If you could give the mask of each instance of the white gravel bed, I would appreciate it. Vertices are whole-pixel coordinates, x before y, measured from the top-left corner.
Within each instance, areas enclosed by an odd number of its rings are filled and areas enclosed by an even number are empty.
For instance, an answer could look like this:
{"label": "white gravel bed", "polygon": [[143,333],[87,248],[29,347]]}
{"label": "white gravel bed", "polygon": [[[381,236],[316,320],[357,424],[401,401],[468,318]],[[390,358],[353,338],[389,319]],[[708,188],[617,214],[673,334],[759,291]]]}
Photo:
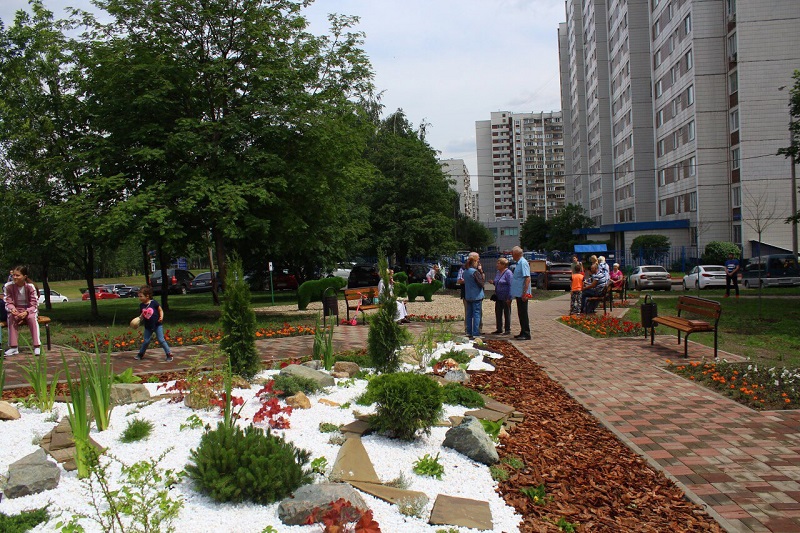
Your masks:
{"label": "white gravel bed", "polygon": [[[402,472],[410,482],[410,489],[423,492],[430,498],[423,519],[402,516],[395,506],[366,494],[361,493],[384,532],[434,532],[443,526],[428,526],[427,519],[437,494],[443,494],[486,501],[490,504],[495,531],[516,532],[521,518],[495,491],[497,485],[491,478],[488,468],[440,445],[448,428],[433,428],[431,434],[409,443],[372,435],[363,438],[363,443],[382,482],[394,479]],[[114,408],[109,429],[100,433],[93,429],[91,436],[101,445],[109,448],[109,453],[127,464],[159,456],[169,449],[160,466],[165,469],[182,470],[188,462],[190,450],[198,446],[203,428],[179,430],[193,413],[214,428],[221,417],[217,411],[195,411],[184,406],[161,400],[138,409],[135,405]],[[194,490],[185,477],[171,492],[172,498],[182,498],[185,504],[173,526],[180,532],[202,532],[215,531],[260,532],[270,525],[283,533],[320,531],[320,526],[286,526],[277,519],[277,503],[269,505],[218,503]],[[353,411],[372,412],[373,408],[352,404],[350,410],[318,404],[318,400],[324,397],[339,403],[351,401],[365,390],[367,381],[357,380],[349,387],[332,387],[325,393],[310,396],[313,407],[308,410],[295,409],[290,417],[291,428],[276,432],[297,445],[310,451],[312,459],[322,456],[327,459],[329,472],[335,461],[340,446],[328,444],[329,434],[319,433],[319,422],[345,424],[354,420]],[[12,499],[4,498],[0,504],[0,512],[10,514],[49,505],[52,518],[49,523],[38,526],[34,531],[55,531],[59,513],[64,512],[62,519],[67,519],[75,512],[92,514],[86,491],[74,472],[62,471],[59,487],[36,495]],[[56,423],[44,421],[51,415],[20,406],[21,420],[3,422],[0,437],[0,472],[6,475],[9,464],[36,450],[33,439],[50,431]],[[125,444],[118,439],[133,417],[148,419],[156,425],[148,440]],[[416,475],[412,471],[412,463],[427,453],[438,457],[446,469],[442,481]],[[246,400],[239,425],[247,425],[261,404],[254,397],[259,387],[236,389],[233,394]],[[445,406],[445,416],[462,415],[466,409],[460,406]],[[101,531],[98,525],[88,520],[80,520],[87,531]],[[66,404],[55,404],[61,417],[67,414]],[[146,384],[151,393],[161,393],[156,384]],[[111,476],[117,477],[120,469],[114,465]],[[277,371],[264,371],[261,376],[273,375]],[[460,527],[461,532],[476,531]]]}

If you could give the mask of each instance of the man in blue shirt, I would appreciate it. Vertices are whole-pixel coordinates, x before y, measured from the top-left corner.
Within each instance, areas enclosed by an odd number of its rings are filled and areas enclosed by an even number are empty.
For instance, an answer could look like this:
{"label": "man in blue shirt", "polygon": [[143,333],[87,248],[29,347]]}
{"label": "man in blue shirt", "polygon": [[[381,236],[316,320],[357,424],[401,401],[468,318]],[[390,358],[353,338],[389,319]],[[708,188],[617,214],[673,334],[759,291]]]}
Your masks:
{"label": "man in blue shirt", "polygon": [[592,301],[592,307],[588,305],[588,298],[599,296],[603,293],[608,282],[609,278],[605,271],[599,268],[599,263],[593,263],[591,267],[591,277],[585,283],[582,293],[581,313],[594,313],[595,309],[598,304],[597,301]]}
{"label": "man in blue shirt", "polygon": [[731,283],[735,289],[735,294],[738,299],[739,295],[738,276],[740,268],[739,260],[735,258],[733,253],[730,253],[727,260],[725,261],[724,265],[726,269],[726,291],[725,296],[726,298],[730,296]]}
{"label": "man in blue shirt", "polygon": [[522,250],[519,246],[515,246],[512,250],[512,257],[517,263],[513,273],[510,292],[511,298],[516,300],[518,312],[518,318],[521,330],[514,338],[518,340],[531,340],[528,310],[528,301],[530,297],[530,269],[528,261],[524,259]]}

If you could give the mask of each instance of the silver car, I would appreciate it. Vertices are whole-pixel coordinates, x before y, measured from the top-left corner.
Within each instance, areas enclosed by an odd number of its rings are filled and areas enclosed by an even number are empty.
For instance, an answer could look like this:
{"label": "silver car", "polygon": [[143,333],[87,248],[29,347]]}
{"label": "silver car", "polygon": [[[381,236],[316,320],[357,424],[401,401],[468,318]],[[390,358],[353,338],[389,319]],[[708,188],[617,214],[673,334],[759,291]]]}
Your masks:
{"label": "silver car", "polygon": [[628,288],[636,290],[649,289],[670,291],[672,287],[671,275],[664,267],[656,265],[644,265],[635,267],[634,271],[628,278]]}

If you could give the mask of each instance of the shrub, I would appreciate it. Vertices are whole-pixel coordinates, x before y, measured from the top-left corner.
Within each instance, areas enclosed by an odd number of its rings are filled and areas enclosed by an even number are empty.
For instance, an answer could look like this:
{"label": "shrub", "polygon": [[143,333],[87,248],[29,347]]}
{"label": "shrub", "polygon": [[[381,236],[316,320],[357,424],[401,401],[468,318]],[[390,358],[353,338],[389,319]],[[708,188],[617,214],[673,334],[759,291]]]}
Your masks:
{"label": "shrub", "polygon": [[260,360],[255,346],[256,318],[251,306],[250,290],[244,278],[241,262],[233,259],[229,264],[229,268],[226,280],[224,300],[221,315],[221,323],[223,334],[219,347],[227,354],[230,360],[232,372],[251,379],[260,369]]}
{"label": "shrub", "polygon": [[395,272],[393,276],[394,280],[395,280],[395,284],[400,283],[407,284],[408,280],[408,276],[407,273],[403,272]]}
{"label": "shrub", "polygon": [[129,421],[127,426],[120,437],[120,442],[127,443],[138,441],[149,437],[154,427],[153,423],[148,420],[137,418]]}
{"label": "shrub", "polygon": [[447,383],[442,389],[443,403],[454,405],[461,405],[465,407],[474,408],[484,407],[485,403],[484,399],[478,392],[468,388],[458,383]]}
{"label": "shrub", "polygon": [[728,259],[728,255],[731,253],[737,258],[741,255],[741,251],[737,245],[731,242],[711,241],[706,246],[702,258],[702,262],[705,264],[711,264],[722,265]]}
{"label": "shrub", "polygon": [[472,357],[470,356],[463,350],[450,349],[450,350],[444,353],[435,360],[430,361],[431,365],[448,359],[452,359],[459,364],[467,364],[471,361]]}
{"label": "shrub", "polygon": [[49,515],[47,511],[47,507],[37,509],[24,511],[17,515],[7,515],[0,512],[0,531],[7,533],[22,533],[30,530],[40,524],[48,521]]}
{"label": "shrub", "polygon": [[[368,353],[374,367],[381,372],[395,372],[399,367],[399,358],[398,351],[400,347],[408,338],[408,332],[395,322],[396,306],[396,297],[389,291],[384,291],[379,298],[379,310],[370,321],[368,336]],[[384,284],[388,286],[387,262],[380,249],[378,253],[379,261],[379,268]]]}
{"label": "shrub", "polygon": [[283,397],[293,396],[299,392],[310,394],[318,392],[323,389],[317,382],[312,379],[297,376],[283,375],[278,374],[273,379],[274,383],[272,389],[278,396]]}
{"label": "shrub", "polygon": [[376,413],[370,420],[370,425],[378,431],[386,432],[391,436],[406,440],[413,440],[419,430],[429,435],[431,426],[438,421],[442,413],[442,398],[441,387],[427,375],[405,373],[381,375],[369,382],[367,389],[367,396],[371,397],[377,405]]}
{"label": "shrub", "polygon": [[442,288],[443,284],[439,280],[435,280],[431,283],[412,283],[407,285],[407,293],[409,301],[415,301],[417,296],[423,296],[426,302],[431,302],[433,294]]}
{"label": "shrub", "polygon": [[237,426],[229,427],[220,422],[217,428],[204,434],[197,449],[191,450],[190,461],[185,470],[189,478],[193,480],[200,491],[219,502],[238,502],[249,501],[259,504],[266,505],[286,497],[299,487],[312,481],[312,475],[305,467],[309,459],[309,453],[256,426],[248,426],[244,431]]}
{"label": "shrub", "polygon": [[332,277],[316,280],[310,280],[305,282],[299,286],[297,291],[298,305],[298,310],[305,310],[310,302],[315,301],[321,301],[326,289],[330,287],[334,288],[337,292],[347,285],[347,280],[339,277]]}

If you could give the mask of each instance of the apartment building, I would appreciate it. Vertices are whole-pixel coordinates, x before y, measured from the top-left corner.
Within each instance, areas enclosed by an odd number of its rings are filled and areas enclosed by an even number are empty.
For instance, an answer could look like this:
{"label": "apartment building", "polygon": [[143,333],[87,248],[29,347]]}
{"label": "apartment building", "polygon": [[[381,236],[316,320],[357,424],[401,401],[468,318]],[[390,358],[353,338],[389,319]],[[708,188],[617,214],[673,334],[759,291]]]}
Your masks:
{"label": "apartment building", "polygon": [[450,186],[459,196],[459,207],[460,213],[477,221],[477,213],[475,207],[475,200],[476,196],[471,188],[471,176],[463,159],[444,159],[439,161],[442,171],[447,175],[450,182]]}
{"label": "apartment building", "polygon": [[527,216],[535,215],[550,219],[565,205],[564,150],[562,115],[560,111],[532,113],[492,112],[490,120],[476,121],[476,138],[478,165],[478,180],[480,221],[485,223],[501,220],[516,220],[521,223]]}
{"label": "apartment building", "polygon": [[[563,107],[571,109],[566,150],[572,155],[571,197],[586,208],[598,227],[584,232],[595,238],[613,238],[619,247],[627,247],[638,234],[655,232],[669,235],[674,245],[690,246],[699,252],[711,240],[731,240],[743,246],[746,257],[760,246],[771,251],[790,249],[792,227],[781,222],[790,213],[790,161],[773,154],[788,143],[788,93],[794,68],[800,67],[800,33],[792,30],[800,16],[800,1],[790,0],[718,0],[566,0],[566,39],[559,38],[562,69]],[[603,73],[607,74],[610,109],[608,124],[594,102],[603,102]],[[584,145],[588,155],[588,195],[580,162]],[[585,76],[582,81],[578,75],[581,60]],[[605,157],[614,171],[606,174]],[[581,110],[583,89],[587,110]],[[760,239],[754,235],[756,226],[762,230]],[[588,139],[581,138],[585,124]]]}

